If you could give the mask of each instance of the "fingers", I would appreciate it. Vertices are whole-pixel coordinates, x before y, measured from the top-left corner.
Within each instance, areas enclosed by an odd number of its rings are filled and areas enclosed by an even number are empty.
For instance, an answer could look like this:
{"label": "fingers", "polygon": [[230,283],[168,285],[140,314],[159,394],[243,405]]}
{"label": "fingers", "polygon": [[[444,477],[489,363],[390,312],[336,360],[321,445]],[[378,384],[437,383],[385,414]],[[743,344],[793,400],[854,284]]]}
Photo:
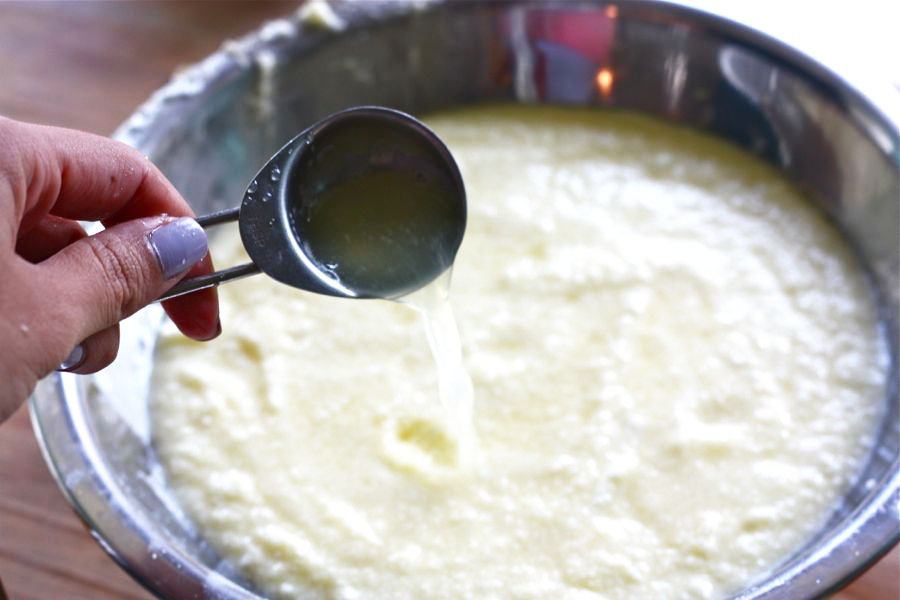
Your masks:
{"label": "fingers", "polygon": [[94,373],[108,366],[116,357],[119,345],[119,326],[115,325],[90,336],[74,348],[67,358],[60,366],[59,370],[81,374]]}
{"label": "fingers", "polygon": [[[218,302],[215,290],[210,289],[197,292],[165,302],[163,306],[178,327],[186,336],[203,341],[214,338],[222,332],[218,316]],[[67,246],[88,236],[77,222],[49,215],[35,225],[29,233],[18,240],[16,252],[31,263],[42,262]],[[184,277],[192,277],[212,271],[211,261],[208,254],[188,270]]]}
{"label": "fingers", "polygon": [[49,215],[34,225],[28,233],[20,236],[16,243],[16,253],[32,263],[38,263],[48,258],[66,246],[87,236],[83,229],[77,222]]}
{"label": "fingers", "polygon": [[191,209],[171,184],[151,162],[131,147],[105,137],[62,128],[32,125],[6,120],[2,132],[7,138],[4,143],[13,147],[8,150],[21,158],[14,164],[7,165],[5,174],[13,183],[14,195],[19,196],[21,224],[26,231],[34,220],[40,220],[47,213],[74,220],[100,220],[107,224],[154,215],[193,216]]}
{"label": "fingers", "polygon": [[[125,222],[70,244],[38,265],[39,283],[48,294],[63,300],[64,321],[59,325],[76,337],[69,340],[70,346],[112,326],[154,300],[177,281],[189,269],[207,256],[206,232],[191,218],[172,219],[156,217]],[[207,314],[197,318],[213,323],[211,329],[215,328],[217,307],[206,306]]]}
{"label": "fingers", "polygon": [[[201,341],[208,341],[218,336],[222,330],[219,314],[217,292],[215,288],[209,288],[164,301],[162,305],[169,316],[183,334],[193,339]],[[212,263],[208,256],[188,271],[184,277],[188,278],[212,272]]]}
{"label": "fingers", "polygon": [[[44,259],[53,253],[41,248],[41,240],[49,242],[55,251],[59,249],[59,235],[49,240],[43,225],[48,219],[73,220],[99,220],[108,227],[131,220],[158,215],[193,216],[193,211],[172,185],[153,164],[134,149],[108,138],[60,128],[31,125],[0,118],[0,195],[5,182],[11,190],[20,240],[13,231],[12,237],[21,255],[32,262]],[[220,330],[216,289],[209,289],[165,302],[164,307],[180,330],[193,339],[211,339]],[[208,257],[191,270],[190,276],[211,273],[214,267]],[[0,232],[0,243],[6,237]]]}

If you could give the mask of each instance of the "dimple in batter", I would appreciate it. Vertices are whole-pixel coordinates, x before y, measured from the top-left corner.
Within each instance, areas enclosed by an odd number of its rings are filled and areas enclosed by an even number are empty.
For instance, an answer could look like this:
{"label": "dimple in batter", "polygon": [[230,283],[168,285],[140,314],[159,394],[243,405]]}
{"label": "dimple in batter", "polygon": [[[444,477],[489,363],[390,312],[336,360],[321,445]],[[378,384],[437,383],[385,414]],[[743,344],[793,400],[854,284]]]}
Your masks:
{"label": "dimple in batter", "polygon": [[[453,273],[452,300],[475,393],[471,454],[464,453],[437,395],[435,369],[417,313],[396,303],[322,298],[255,277],[220,290],[225,333],[211,344],[194,344],[170,329],[159,341],[152,407],[156,445],[181,504],[211,544],[266,593],[276,598],[553,598],[566,599],[713,598],[736,590],[762,574],[816,531],[856,474],[872,437],[887,367],[862,273],[838,235],[780,176],[732,147],[689,131],[630,115],[544,108],[494,107],[449,113],[427,120],[452,150],[463,172],[469,196],[469,224]],[[226,234],[213,242],[213,253],[226,264],[242,260],[239,236]]]}

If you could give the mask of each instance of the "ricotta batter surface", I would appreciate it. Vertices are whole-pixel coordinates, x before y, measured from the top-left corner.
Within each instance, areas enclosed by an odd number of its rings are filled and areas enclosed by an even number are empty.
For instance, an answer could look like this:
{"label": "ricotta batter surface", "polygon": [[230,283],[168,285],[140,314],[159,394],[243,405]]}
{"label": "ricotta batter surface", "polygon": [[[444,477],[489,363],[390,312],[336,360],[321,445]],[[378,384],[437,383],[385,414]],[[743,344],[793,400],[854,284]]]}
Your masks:
{"label": "ricotta batter surface", "polygon": [[[879,413],[886,364],[864,278],[838,234],[775,172],[732,147],[692,132],[631,115],[544,108],[493,107],[443,114],[427,120],[455,153],[469,195],[469,223],[453,274],[451,299],[461,331],[464,359],[474,385],[474,442],[463,452],[438,398],[435,366],[417,312],[396,303],[321,298],[258,277],[221,288],[223,335],[211,344],[196,344],[167,329],[159,342],[152,403],[156,446],[183,507],[209,542],[267,594],[279,598],[526,598],[555,599],[710,598],[739,589],[803,543],[820,525],[858,471]],[[213,241],[213,252],[220,264],[236,264],[244,259],[236,230]]]}

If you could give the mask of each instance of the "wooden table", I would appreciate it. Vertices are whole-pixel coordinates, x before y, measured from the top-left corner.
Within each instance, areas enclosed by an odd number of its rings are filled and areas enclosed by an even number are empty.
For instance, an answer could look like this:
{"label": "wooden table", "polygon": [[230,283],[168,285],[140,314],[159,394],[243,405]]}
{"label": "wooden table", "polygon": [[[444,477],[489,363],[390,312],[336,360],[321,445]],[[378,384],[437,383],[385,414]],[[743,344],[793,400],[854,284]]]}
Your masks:
{"label": "wooden table", "polygon": [[[196,61],[216,49],[223,39],[251,30],[261,21],[293,11],[297,2],[256,2],[0,2],[0,114],[21,120],[61,125],[107,135],[154,90],[165,83],[176,66]],[[0,576],[12,600],[68,600],[145,599],[151,596],[113,564],[83,527],[57,489],[41,457],[30,426],[25,408],[0,427]],[[895,549],[891,555],[838,597],[842,600],[900,600],[900,553]]]}

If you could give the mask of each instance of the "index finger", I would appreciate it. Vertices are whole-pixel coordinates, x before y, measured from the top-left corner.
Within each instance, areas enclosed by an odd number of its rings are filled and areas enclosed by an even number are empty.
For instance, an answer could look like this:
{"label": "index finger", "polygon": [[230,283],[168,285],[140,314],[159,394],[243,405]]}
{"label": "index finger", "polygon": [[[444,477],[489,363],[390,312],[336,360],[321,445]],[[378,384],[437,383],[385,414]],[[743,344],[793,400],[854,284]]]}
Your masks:
{"label": "index finger", "polygon": [[165,213],[175,216],[194,216],[193,211],[173,186],[150,160],[131,147],[106,137],[62,128],[24,124],[12,121],[10,143],[21,158],[18,175],[25,182],[24,189],[22,224],[49,213],[61,217],[76,220],[101,221],[108,224]]}
{"label": "index finger", "polygon": [[[11,145],[19,150],[21,158],[18,176],[22,180],[14,189],[24,190],[24,196],[16,201],[20,212],[20,235],[38,223],[48,214],[74,220],[100,221],[107,227],[125,221],[162,214],[194,217],[194,212],[171,183],[151,161],[129,146],[101,136],[55,127],[35,126],[12,122]],[[163,303],[167,312],[179,328],[188,336],[197,339],[211,339],[219,331],[217,292],[213,289],[207,289]],[[187,273],[187,277],[213,272],[212,262],[208,256]]]}

